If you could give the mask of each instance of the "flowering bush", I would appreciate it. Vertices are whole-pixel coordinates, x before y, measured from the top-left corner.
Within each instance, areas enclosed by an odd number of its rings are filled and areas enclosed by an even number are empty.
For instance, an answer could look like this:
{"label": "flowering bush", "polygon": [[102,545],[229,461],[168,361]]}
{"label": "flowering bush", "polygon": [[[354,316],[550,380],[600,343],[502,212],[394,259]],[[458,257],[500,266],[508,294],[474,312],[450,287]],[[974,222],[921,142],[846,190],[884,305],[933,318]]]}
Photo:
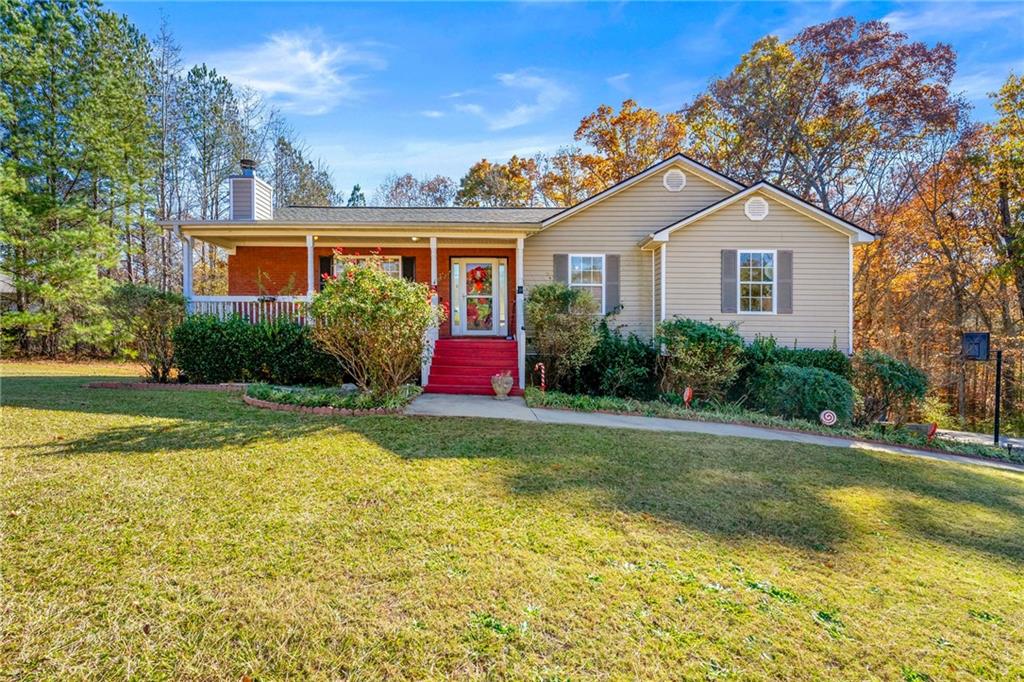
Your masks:
{"label": "flowering bush", "polygon": [[426,285],[391,276],[384,271],[375,257],[370,257],[346,268],[340,277],[326,276],[322,291],[313,298],[311,312],[316,322],[313,332],[314,339],[323,350],[337,359],[360,389],[378,396],[396,394],[403,384],[413,378],[420,367],[424,335],[429,327],[440,325],[445,316],[444,308],[430,306],[431,291]]}

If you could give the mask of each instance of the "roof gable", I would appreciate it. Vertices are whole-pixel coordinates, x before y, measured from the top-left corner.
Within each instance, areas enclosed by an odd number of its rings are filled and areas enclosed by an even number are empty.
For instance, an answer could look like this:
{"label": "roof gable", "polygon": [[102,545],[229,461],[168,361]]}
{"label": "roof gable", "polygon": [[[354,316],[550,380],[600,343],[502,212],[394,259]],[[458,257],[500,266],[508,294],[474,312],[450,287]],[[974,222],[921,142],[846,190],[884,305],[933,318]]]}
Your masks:
{"label": "roof gable", "polygon": [[672,233],[753,195],[762,194],[793,210],[806,216],[825,226],[847,235],[856,243],[867,243],[875,240],[875,236],[857,225],[817,207],[801,198],[765,181],[760,181],[713,204],[683,219],[669,225],[649,235],[641,241],[640,246],[645,247],[653,244],[667,242]]}
{"label": "roof gable", "polygon": [[643,171],[608,188],[571,207],[564,209],[545,219],[542,223],[542,230],[561,221],[611,197],[651,176],[675,166],[698,176],[714,185],[727,191],[734,192],[743,189],[743,185],[682,154],[676,154],[653,165]]}

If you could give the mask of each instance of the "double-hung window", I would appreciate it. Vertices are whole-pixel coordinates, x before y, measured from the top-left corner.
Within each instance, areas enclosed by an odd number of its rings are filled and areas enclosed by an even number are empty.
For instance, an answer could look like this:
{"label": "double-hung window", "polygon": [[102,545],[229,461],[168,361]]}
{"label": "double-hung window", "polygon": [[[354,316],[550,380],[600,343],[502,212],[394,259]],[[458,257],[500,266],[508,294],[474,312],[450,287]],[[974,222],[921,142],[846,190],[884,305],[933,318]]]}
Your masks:
{"label": "double-hung window", "polygon": [[605,255],[570,254],[569,259],[569,287],[578,288],[590,292],[597,304],[600,314],[605,314]]}
{"label": "double-hung window", "polygon": [[397,278],[401,278],[402,274],[402,267],[401,256],[396,255],[392,256],[375,256],[373,257],[350,255],[335,256],[335,274],[340,275],[347,267],[354,266],[365,266],[370,263],[376,263],[386,273]]}
{"label": "double-hung window", "polygon": [[738,311],[742,313],[763,314],[772,314],[776,312],[776,251],[738,251]]}

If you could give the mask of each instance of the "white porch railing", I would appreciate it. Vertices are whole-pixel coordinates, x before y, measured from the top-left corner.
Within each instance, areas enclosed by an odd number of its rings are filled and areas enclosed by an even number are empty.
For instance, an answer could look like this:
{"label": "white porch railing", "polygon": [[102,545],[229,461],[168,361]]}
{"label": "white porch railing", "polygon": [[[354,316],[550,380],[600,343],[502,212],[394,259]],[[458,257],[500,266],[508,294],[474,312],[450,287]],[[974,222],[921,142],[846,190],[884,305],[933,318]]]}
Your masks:
{"label": "white porch railing", "polygon": [[187,303],[187,314],[210,314],[222,319],[237,315],[254,323],[282,319],[286,319],[305,324],[310,324],[307,306],[311,299],[306,296],[192,296]]}
{"label": "white porch railing", "polygon": [[429,377],[436,343],[439,337],[439,329],[435,326],[431,326],[424,332],[423,349],[421,359],[421,385],[426,386],[429,381]]}

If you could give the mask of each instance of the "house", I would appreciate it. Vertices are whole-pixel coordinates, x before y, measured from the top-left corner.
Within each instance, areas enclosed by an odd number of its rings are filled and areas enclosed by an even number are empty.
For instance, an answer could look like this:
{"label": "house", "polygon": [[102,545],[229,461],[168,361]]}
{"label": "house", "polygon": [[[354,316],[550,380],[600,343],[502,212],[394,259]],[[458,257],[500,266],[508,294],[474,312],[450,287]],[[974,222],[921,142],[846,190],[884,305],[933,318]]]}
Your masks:
{"label": "house", "polygon": [[228,296],[194,296],[191,259],[185,260],[185,294],[192,312],[239,313],[252,317],[287,314],[302,318],[302,305],[320,285],[322,277],[379,248],[387,272],[437,286],[434,303],[449,305],[449,319],[430,335],[422,380],[428,392],[489,392],[489,376],[502,367],[512,371],[520,388],[525,386],[524,295],[536,284],[556,279],[592,292],[603,313],[617,312],[616,324],[649,339],[659,321],[678,316],[736,324],[742,336],[773,335],[783,344],[815,348],[837,346],[852,352],[852,267],[854,246],[874,240],[871,233],[764,181],[748,187],[682,155],[675,155],[570,208],[410,208],[273,206],[272,188],[255,176],[254,164],[244,161],[241,174],[230,178],[230,218],[224,221],[178,221],[172,226],[190,246],[198,239],[222,247],[228,251]]}

